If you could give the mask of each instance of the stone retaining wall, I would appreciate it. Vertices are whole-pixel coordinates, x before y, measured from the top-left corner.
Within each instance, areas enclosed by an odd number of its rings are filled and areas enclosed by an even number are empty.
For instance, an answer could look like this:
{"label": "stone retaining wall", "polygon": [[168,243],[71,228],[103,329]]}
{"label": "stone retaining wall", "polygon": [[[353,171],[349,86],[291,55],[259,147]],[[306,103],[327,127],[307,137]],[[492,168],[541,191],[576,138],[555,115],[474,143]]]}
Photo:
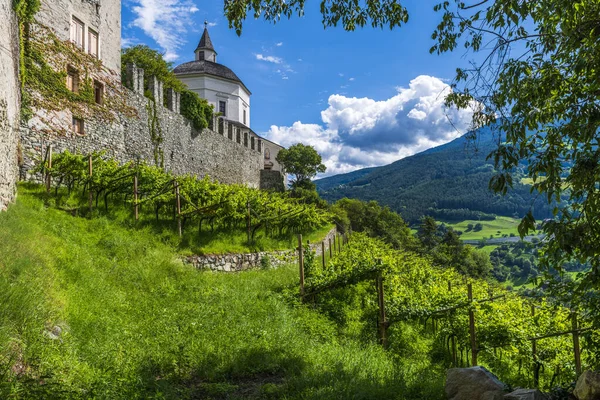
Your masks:
{"label": "stone retaining wall", "polygon": [[[298,258],[297,250],[290,250],[265,252],[234,254],[212,255],[196,255],[185,257],[183,261],[201,270],[209,269],[214,271],[235,272],[267,266],[273,267],[277,267],[284,264],[297,263]],[[324,239],[326,252],[329,248],[329,239],[333,240],[338,231],[334,227]],[[310,248],[319,256],[322,249],[321,242],[310,244]]]}

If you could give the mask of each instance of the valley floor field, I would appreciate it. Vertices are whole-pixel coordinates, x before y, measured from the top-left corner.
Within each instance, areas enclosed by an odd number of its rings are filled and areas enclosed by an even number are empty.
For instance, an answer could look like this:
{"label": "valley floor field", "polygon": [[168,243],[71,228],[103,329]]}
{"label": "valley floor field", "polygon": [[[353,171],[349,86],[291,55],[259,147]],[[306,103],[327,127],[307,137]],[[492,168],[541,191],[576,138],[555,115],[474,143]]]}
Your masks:
{"label": "valley floor field", "polygon": [[[457,231],[462,231],[461,240],[473,240],[490,239],[491,235],[494,239],[501,238],[505,235],[510,236],[512,234],[518,237],[518,232],[517,228],[520,220],[511,217],[497,216],[495,220],[488,221],[468,220],[456,223],[446,223],[446,225],[451,227]],[[468,227],[470,224],[474,226],[481,223],[482,229],[477,231]]]}

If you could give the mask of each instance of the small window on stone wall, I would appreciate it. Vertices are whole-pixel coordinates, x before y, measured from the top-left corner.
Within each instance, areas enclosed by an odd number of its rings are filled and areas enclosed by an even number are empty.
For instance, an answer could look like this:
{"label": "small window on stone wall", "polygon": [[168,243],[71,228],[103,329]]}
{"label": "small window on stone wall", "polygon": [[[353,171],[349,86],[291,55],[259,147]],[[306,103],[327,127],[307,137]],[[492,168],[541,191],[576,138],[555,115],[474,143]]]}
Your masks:
{"label": "small window on stone wall", "polygon": [[236,141],[239,145],[241,142],[241,135],[240,128],[236,128]]}
{"label": "small window on stone wall", "polygon": [[244,132],[244,146],[247,147],[248,147],[248,132]]}
{"label": "small window on stone wall", "polygon": [[218,127],[218,133],[223,135],[224,133],[224,120],[221,118],[219,118]]}
{"label": "small window on stone wall", "polygon": [[258,149],[257,147],[258,152],[262,152],[262,140],[258,139]]}
{"label": "small window on stone wall", "polygon": [[96,80],[94,80],[94,90],[95,102],[98,104],[103,104],[104,90],[104,85],[100,82]]}
{"label": "small window on stone wall", "polygon": [[76,134],[82,135],[85,133],[84,130],[84,120],[76,117],[72,117],[72,131]]}
{"label": "small window on stone wall", "polygon": [[255,137],[252,136],[251,139],[251,149],[254,150],[255,150]]}
{"label": "small window on stone wall", "polygon": [[67,79],[66,81],[67,87],[71,92],[76,93],[78,92],[79,79],[79,75],[76,69],[70,66],[67,69]]}
{"label": "small window on stone wall", "polygon": [[233,125],[230,123],[228,126],[228,137],[231,141],[233,138]]}

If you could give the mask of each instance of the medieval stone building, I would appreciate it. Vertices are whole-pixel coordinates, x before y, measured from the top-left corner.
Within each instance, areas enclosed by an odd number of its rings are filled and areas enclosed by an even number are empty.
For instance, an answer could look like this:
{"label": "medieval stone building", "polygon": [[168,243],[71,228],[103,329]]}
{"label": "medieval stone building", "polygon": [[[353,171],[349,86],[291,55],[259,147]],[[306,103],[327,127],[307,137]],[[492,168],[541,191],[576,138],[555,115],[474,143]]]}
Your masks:
{"label": "medieval stone building", "polygon": [[[34,82],[26,87],[32,115],[20,125],[20,141],[22,157],[20,163],[21,178],[26,177],[37,160],[43,159],[48,148],[52,146],[54,152],[68,151],[86,153],[101,151],[122,162],[140,159],[152,164],[157,164],[176,174],[207,175],[223,183],[239,183],[258,188],[281,187],[285,177],[281,167],[273,161],[281,146],[264,139],[250,129],[250,92],[236,75],[228,68],[216,63],[216,53],[206,29],[196,52],[196,61],[178,66],[175,73],[188,87],[215,105],[216,111],[222,110],[211,123],[211,129],[197,130],[180,113],[180,95],[172,90],[163,90],[162,82],[151,76],[144,77],[145,72],[133,64],[121,72],[121,0],[42,0],[31,35],[32,48],[40,50],[48,66],[64,77],[64,86],[74,94],[57,101],[46,86],[36,86]],[[144,96],[150,91],[151,98]],[[126,79],[121,81],[122,72]]]}

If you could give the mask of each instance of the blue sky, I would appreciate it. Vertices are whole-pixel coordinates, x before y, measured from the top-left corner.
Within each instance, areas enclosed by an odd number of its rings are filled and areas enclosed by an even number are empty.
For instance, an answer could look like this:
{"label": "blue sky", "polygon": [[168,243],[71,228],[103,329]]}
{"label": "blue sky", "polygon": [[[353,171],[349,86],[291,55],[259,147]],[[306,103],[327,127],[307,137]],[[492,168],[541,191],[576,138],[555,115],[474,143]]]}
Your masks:
{"label": "blue sky", "polygon": [[465,65],[469,60],[461,51],[441,56],[428,54],[432,41],[430,37],[440,17],[433,9],[435,2],[413,0],[404,2],[410,13],[409,23],[396,30],[364,28],[349,33],[340,28],[323,28],[318,2],[308,2],[304,17],[283,20],[274,25],[263,20],[247,19],[240,37],[228,26],[222,10],[222,0],[124,0],[122,14],[124,45],[143,43],[161,51],[174,65],[191,60],[203,29],[205,20],[209,21],[209,32],[218,54],[218,62],[231,68],[253,93],[251,99],[251,126],[254,131],[286,146],[299,142],[313,145],[322,155],[328,168],[327,175],[388,163],[453,139],[466,131],[471,113],[467,110],[446,110],[443,106],[443,96],[449,89],[447,83],[453,78],[456,67]]}

